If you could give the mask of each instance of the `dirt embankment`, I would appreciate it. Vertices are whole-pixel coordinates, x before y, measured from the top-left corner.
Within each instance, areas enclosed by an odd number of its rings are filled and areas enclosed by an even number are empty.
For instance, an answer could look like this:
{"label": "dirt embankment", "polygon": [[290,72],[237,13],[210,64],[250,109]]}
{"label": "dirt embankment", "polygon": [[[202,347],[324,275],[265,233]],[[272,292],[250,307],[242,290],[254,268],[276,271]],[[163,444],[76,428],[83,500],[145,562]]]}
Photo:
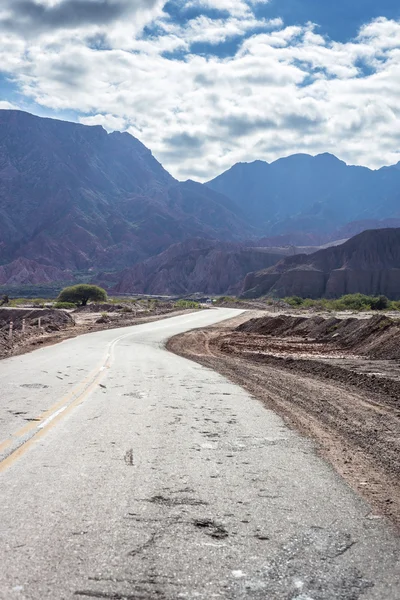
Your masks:
{"label": "dirt embankment", "polygon": [[[400,321],[392,319],[385,315],[375,315],[371,318],[361,319],[353,317],[344,319],[334,317],[326,318],[322,316],[304,317],[282,315],[278,317],[269,316],[250,320],[237,327],[235,334],[243,333],[252,334],[253,341],[255,336],[261,336],[265,338],[283,338],[283,348],[288,346],[292,337],[295,344],[301,342],[306,350],[309,346],[312,351],[319,348],[329,351],[350,351],[360,356],[367,356],[374,359],[400,359]],[[250,348],[255,345],[252,341]],[[264,344],[268,350],[268,345]]]}
{"label": "dirt embankment", "polygon": [[398,322],[380,316],[364,319],[335,319],[319,317],[266,316],[251,320],[248,314],[221,326],[190,332],[174,338],[167,344],[170,350],[214,369],[241,385],[283,417],[289,425],[316,440],[321,453],[352,486],[367,499],[378,514],[385,515],[400,526],[400,327]]}
{"label": "dirt embankment", "polygon": [[[169,302],[159,302],[146,308],[129,304],[91,304],[73,311],[69,311],[54,309],[36,309],[4,308],[0,309],[0,359],[25,353],[41,347],[54,344],[66,339],[78,336],[86,333],[129,326],[158,320],[168,316],[175,316],[189,312],[185,310],[177,310],[174,304]],[[10,338],[10,320],[13,324],[13,334]],[[23,318],[25,322],[23,329]]]}
{"label": "dirt embankment", "polygon": [[55,336],[61,332],[75,327],[75,321],[72,315],[66,311],[51,309],[16,309],[0,308],[0,359],[9,356],[20,353],[21,349],[34,345],[36,341],[41,340]]}

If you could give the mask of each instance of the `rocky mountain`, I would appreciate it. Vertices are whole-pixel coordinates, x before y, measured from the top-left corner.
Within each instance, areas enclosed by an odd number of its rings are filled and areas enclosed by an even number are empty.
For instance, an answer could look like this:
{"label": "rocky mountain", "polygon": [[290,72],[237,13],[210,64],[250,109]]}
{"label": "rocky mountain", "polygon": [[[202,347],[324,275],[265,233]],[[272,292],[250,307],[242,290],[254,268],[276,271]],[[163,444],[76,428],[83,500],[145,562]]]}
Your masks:
{"label": "rocky mountain", "polygon": [[312,298],[336,298],[345,294],[360,293],[371,295],[383,294],[392,299],[400,299],[400,228],[365,231],[341,245],[322,250],[310,255],[301,255],[285,258],[273,267],[257,272],[248,274],[244,281],[242,292],[243,296],[248,298],[272,294],[282,297],[295,295]]}
{"label": "rocky mountain", "polygon": [[62,282],[72,280],[73,276],[71,272],[61,270],[55,267],[43,265],[31,260],[20,258],[6,265],[0,266],[0,285],[14,286],[27,285],[37,285],[54,282]]}
{"label": "rocky mountain", "polygon": [[[70,279],[72,272],[94,280],[101,271],[105,282],[118,282],[118,273],[128,268],[123,279],[128,282],[132,266],[136,289],[161,292],[179,289],[221,293],[234,288],[247,269],[253,271],[272,266],[275,261],[265,258],[269,254],[294,254],[293,246],[308,246],[307,252],[313,252],[313,246],[332,242],[340,231],[347,237],[365,228],[400,224],[400,165],[374,171],[360,167],[349,167],[331,155],[310,156],[298,155],[269,164],[260,162],[236,165],[206,186],[192,181],[179,182],[170,175],[139,140],[127,133],[108,133],[102,128],[38,117],[16,110],[0,110],[0,260],[2,281],[31,284]],[[212,246],[200,247],[198,238],[232,244],[241,243],[241,248]],[[148,273],[146,259],[158,256]],[[171,256],[175,262],[170,267],[162,262]],[[192,264],[197,251],[199,266]],[[146,284],[144,277],[147,272],[151,282]],[[162,254],[172,245],[171,254]],[[269,248],[267,254],[257,246]],[[259,243],[256,238],[269,235]]]}
{"label": "rocky mountain", "polygon": [[241,282],[248,272],[272,266],[280,259],[280,255],[270,254],[267,249],[249,248],[234,244],[216,242],[212,240],[195,239],[174,245],[159,255],[137,264],[123,273],[120,281],[114,291],[120,293],[163,294],[176,295],[200,292],[206,294],[238,293]]}
{"label": "rocky mountain", "polygon": [[175,180],[157,161],[142,143],[127,133],[108,133],[100,126],[93,127],[34,116],[20,111],[0,110],[0,264],[7,264],[20,257],[62,269],[83,270],[107,268],[118,269],[158,253],[175,243],[196,236],[225,240],[238,240],[252,235],[251,227],[246,223],[239,208],[233,206],[231,201],[207,187],[191,181],[181,183]]}
{"label": "rocky mountain", "polygon": [[350,166],[330,154],[322,154],[315,157],[303,154],[299,154],[280,159],[270,164],[262,161],[256,161],[252,163],[240,163],[206,184],[210,188],[227,196],[248,215],[251,223],[266,235],[293,234],[300,233],[331,234],[337,229],[353,221],[400,218],[400,163],[391,167],[385,167],[375,171],[364,167]]}

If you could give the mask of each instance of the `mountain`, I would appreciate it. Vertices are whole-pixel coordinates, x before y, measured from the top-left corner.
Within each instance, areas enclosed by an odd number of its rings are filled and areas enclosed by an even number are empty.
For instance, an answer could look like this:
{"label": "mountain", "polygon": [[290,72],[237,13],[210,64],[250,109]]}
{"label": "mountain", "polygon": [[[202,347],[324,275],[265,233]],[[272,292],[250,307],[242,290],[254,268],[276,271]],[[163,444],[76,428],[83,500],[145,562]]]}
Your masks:
{"label": "mountain", "polygon": [[400,218],[389,218],[387,219],[371,219],[359,221],[353,221],[329,233],[323,233],[302,231],[276,235],[255,240],[251,240],[247,243],[252,246],[267,247],[279,247],[294,248],[293,254],[298,253],[303,248],[314,248],[314,252],[330,245],[337,245],[346,241],[350,238],[364,231],[374,229],[384,229],[400,227]]}
{"label": "mountain", "polygon": [[299,154],[280,159],[270,164],[262,161],[237,164],[227,171],[206,184],[210,188],[231,198],[233,203],[246,212],[252,224],[266,236],[302,232],[322,234],[328,234],[352,221],[400,218],[400,164],[374,171],[365,167],[349,166],[331,154],[321,154],[315,157],[304,154]]}
{"label": "mountain", "polygon": [[245,221],[239,208],[232,205],[231,201],[207,187],[191,181],[181,183],[175,180],[157,161],[144,145],[129,134],[116,132],[109,134],[100,126],[90,126],[39,117],[16,110],[0,110],[0,264],[8,264],[21,257],[61,269],[81,270],[120,269],[160,252],[174,243],[197,236],[225,240],[239,240],[245,235],[251,237],[252,229]]}
{"label": "mountain", "polygon": [[73,277],[71,271],[63,271],[55,267],[43,265],[31,260],[20,258],[7,265],[0,266],[0,285],[16,286],[25,285],[36,285],[53,282],[71,281]]}
{"label": "mountain", "polygon": [[336,298],[346,294],[359,293],[370,295],[384,294],[391,299],[400,299],[400,228],[365,231],[341,245],[322,250],[310,255],[301,255],[285,258],[273,267],[257,272],[248,274],[243,284],[242,295],[247,298],[273,294],[282,297],[295,295],[312,298]]}
{"label": "mountain", "polygon": [[237,293],[240,288],[240,284],[246,274],[252,271],[268,267],[280,260],[281,256],[268,253],[268,249],[248,248],[235,244],[224,243],[201,239],[195,239],[174,245],[159,255],[137,264],[123,272],[122,277],[114,291],[120,293],[163,294],[175,295],[199,292],[209,294]]}

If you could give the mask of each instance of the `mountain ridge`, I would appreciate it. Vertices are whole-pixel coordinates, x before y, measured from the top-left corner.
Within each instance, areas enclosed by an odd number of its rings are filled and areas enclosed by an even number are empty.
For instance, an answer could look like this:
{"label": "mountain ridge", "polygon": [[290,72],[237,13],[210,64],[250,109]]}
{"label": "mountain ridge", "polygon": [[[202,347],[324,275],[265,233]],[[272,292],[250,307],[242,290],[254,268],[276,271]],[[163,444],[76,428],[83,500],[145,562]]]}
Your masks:
{"label": "mountain ridge", "polygon": [[205,185],[230,197],[234,203],[240,207],[246,205],[251,225],[264,228],[264,235],[274,235],[303,232],[319,234],[331,232],[342,227],[351,222],[369,219],[400,218],[400,171],[398,164],[374,170],[361,166],[349,165],[328,152],[314,156],[306,154],[297,154],[282,158],[270,163],[258,160],[248,163],[238,163]]}
{"label": "mountain ridge", "polygon": [[383,294],[394,300],[400,299],[400,227],[391,229],[369,230],[357,235],[341,245],[324,249],[310,255],[298,255],[285,258],[270,268],[248,274],[243,282],[242,295],[248,298],[271,294],[282,297],[295,295],[306,298],[335,298],[346,294],[359,293],[370,295]]}
{"label": "mountain ridge", "polygon": [[9,263],[21,257],[46,265],[64,269],[81,270],[124,267],[158,253],[172,244],[197,235],[225,240],[239,240],[245,231],[251,237],[252,229],[244,220],[239,209],[220,194],[197,183],[181,183],[172,177],[141,142],[129,134],[117,132],[108,133],[100,126],[90,126],[34,116],[20,111],[0,110],[0,264]]}

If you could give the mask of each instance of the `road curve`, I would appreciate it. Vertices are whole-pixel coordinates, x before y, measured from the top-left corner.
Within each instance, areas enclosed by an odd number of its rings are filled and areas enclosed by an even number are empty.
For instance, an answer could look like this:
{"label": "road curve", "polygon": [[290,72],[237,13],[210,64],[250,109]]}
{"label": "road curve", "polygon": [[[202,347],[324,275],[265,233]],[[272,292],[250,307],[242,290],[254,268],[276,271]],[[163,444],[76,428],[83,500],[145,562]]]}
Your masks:
{"label": "road curve", "polygon": [[400,543],[397,534],[345,485],[327,464],[316,455],[313,444],[287,428],[282,420],[237,386],[212,371],[165,351],[165,339],[194,327],[202,327],[236,315],[237,311],[222,309],[186,315],[134,327],[85,335],[29,354],[0,361],[0,599],[43,600],[99,598],[118,599],[220,599],[351,600],[364,599],[394,600],[400,597]]}

